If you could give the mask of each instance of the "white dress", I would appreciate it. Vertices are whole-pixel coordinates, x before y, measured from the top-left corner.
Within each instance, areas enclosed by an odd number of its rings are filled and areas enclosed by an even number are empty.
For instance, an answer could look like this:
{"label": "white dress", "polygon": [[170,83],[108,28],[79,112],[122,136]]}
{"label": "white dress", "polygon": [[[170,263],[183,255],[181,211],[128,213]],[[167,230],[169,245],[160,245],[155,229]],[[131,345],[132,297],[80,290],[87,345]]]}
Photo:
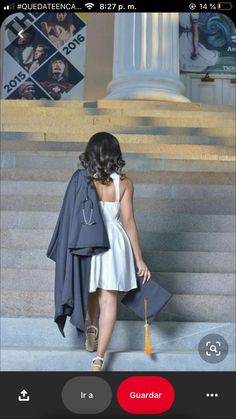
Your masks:
{"label": "white dress", "polygon": [[111,175],[114,183],[116,200],[113,202],[103,201],[99,201],[103,218],[109,239],[110,249],[103,253],[91,256],[90,284],[89,287],[89,292],[95,292],[98,287],[106,290],[129,291],[131,289],[137,288],[137,283],[134,260],[133,252],[130,241],[125,231],[119,218],[120,213],[119,190],[119,183],[120,179],[118,174],[114,172]]}

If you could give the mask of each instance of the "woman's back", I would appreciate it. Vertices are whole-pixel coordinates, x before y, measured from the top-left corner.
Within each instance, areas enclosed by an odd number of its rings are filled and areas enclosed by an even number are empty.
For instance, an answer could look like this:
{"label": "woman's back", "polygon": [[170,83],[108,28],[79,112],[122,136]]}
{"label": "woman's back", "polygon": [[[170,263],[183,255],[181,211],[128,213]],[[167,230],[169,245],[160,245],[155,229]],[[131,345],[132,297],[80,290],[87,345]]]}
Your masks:
{"label": "woman's back", "polygon": [[93,182],[97,184],[95,187],[97,192],[98,200],[100,204],[104,221],[107,222],[120,222],[120,178],[118,174],[114,172],[110,175],[113,181],[110,185],[102,185],[101,183],[98,185],[99,182]]}
{"label": "woman's back", "polygon": [[[127,177],[121,178],[120,177],[116,172],[112,172],[111,176],[113,180],[109,185],[104,185],[100,182],[98,181],[94,181],[94,185],[96,190],[98,199],[99,201],[108,202],[115,202],[116,200],[120,202],[123,196],[125,191],[128,178]],[[116,197],[118,194],[118,200]]]}

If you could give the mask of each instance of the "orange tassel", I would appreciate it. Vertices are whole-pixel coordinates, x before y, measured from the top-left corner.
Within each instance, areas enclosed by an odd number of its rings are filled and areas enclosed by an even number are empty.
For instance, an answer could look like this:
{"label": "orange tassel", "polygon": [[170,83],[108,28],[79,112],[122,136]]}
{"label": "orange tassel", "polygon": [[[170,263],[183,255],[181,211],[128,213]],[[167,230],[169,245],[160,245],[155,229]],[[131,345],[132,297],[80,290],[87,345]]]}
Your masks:
{"label": "orange tassel", "polygon": [[148,300],[146,299],[144,300],[144,304],[145,322],[145,326],[144,324],[145,330],[145,354],[150,355],[152,354],[151,344],[150,342],[149,325],[147,319],[147,306]]}

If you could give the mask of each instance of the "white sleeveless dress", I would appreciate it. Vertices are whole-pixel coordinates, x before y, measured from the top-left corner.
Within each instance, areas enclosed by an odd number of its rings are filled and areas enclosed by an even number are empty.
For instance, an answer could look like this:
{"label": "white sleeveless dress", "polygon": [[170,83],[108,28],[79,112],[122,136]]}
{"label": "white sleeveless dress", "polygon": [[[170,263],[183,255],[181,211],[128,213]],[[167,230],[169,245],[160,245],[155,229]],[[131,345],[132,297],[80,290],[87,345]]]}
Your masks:
{"label": "white sleeveless dress", "polygon": [[91,256],[90,284],[89,287],[89,292],[95,292],[98,287],[105,290],[129,291],[131,289],[137,288],[137,282],[133,252],[130,241],[124,229],[120,220],[119,183],[120,179],[118,174],[114,172],[111,175],[114,183],[116,200],[113,202],[103,201],[99,201],[103,218],[109,239],[110,249],[103,253]]}

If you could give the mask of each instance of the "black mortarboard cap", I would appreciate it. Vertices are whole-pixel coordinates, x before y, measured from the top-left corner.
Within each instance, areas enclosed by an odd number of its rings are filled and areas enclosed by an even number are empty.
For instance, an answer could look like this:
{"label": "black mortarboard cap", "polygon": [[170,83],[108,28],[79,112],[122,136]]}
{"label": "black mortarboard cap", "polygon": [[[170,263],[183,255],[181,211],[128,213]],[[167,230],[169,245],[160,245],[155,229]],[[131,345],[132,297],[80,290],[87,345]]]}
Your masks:
{"label": "black mortarboard cap", "polygon": [[141,319],[145,320],[144,305],[145,298],[148,300],[147,309],[147,320],[150,325],[155,317],[163,308],[173,295],[157,283],[151,279],[147,282],[143,284],[142,279],[138,278],[137,281],[138,287],[129,291],[122,299],[121,302],[128,308],[138,315]]}

